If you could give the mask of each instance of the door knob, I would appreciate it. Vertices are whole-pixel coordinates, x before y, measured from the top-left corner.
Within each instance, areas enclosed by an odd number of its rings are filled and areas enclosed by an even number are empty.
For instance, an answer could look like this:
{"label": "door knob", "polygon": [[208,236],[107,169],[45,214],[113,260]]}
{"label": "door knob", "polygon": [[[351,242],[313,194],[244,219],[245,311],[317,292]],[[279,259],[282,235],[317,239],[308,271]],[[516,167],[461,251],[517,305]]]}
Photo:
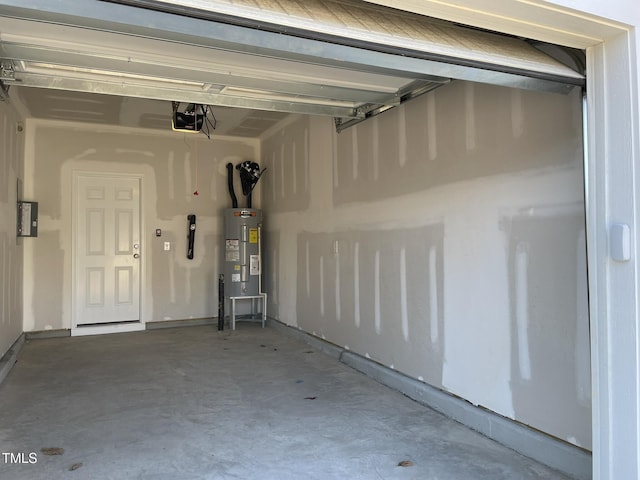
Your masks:
{"label": "door knob", "polygon": [[137,259],[138,258],[140,257],[140,254],[136,253],[135,254],[134,252],[133,257]]}

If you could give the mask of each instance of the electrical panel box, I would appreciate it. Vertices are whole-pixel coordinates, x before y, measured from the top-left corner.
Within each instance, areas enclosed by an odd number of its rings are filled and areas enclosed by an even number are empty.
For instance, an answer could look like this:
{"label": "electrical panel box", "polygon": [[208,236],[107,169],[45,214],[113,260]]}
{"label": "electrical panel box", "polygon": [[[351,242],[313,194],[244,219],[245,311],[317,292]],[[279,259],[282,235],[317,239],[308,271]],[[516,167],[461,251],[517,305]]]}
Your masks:
{"label": "electrical panel box", "polygon": [[38,231],[38,203],[29,201],[18,201],[17,206],[17,237],[37,237]]}

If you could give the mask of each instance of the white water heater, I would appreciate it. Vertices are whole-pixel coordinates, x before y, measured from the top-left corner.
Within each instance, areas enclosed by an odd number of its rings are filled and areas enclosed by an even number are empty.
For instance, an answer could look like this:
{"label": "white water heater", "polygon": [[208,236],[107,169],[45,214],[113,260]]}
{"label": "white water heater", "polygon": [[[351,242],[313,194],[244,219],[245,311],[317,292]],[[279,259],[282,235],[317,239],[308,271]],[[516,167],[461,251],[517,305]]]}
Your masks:
{"label": "white water heater", "polygon": [[262,210],[247,208],[230,208],[224,210],[224,228],[225,250],[224,266],[225,296],[229,297],[258,296],[261,292],[261,244]]}

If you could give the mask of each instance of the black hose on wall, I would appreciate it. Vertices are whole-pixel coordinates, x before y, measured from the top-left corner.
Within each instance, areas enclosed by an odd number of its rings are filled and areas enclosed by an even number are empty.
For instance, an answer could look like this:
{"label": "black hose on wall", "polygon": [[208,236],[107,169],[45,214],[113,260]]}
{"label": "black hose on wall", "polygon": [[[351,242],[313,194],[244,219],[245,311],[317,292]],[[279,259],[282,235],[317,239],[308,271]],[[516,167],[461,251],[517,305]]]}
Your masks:
{"label": "black hose on wall", "polygon": [[233,180],[233,171],[234,167],[232,163],[227,163],[226,168],[227,166],[228,176],[228,186],[229,192],[232,202],[232,208],[238,208],[238,201],[234,191]]}

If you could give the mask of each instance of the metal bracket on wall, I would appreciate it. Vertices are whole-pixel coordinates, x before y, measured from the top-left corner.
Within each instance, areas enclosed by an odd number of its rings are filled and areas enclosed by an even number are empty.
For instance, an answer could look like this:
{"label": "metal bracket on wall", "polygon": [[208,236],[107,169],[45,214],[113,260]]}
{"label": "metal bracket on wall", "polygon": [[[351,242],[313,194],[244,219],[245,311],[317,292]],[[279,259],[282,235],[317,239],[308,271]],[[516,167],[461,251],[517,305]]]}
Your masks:
{"label": "metal bracket on wall", "polygon": [[404,103],[410,100],[418,97],[450,82],[450,79],[444,79],[439,82],[418,80],[413,82],[404,89],[382,104],[366,104],[356,109],[360,115],[358,118],[344,118],[334,117],[336,132],[339,133],[348,128],[364,121],[369,118],[373,117]]}

